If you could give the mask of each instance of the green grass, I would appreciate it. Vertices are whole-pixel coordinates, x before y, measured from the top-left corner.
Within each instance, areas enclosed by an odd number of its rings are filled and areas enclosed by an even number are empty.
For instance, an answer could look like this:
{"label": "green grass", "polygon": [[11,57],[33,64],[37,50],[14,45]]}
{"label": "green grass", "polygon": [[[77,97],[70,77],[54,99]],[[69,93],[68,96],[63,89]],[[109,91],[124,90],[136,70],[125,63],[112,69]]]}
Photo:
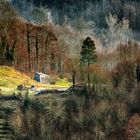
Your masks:
{"label": "green grass", "polygon": [[63,79],[58,78],[56,81],[56,82],[55,86],[56,85],[64,87],[68,87],[71,86],[71,83],[66,80],[65,78]]}
{"label": "green grass", "polygon": [[53,85],[48,84],[44,84],[37,82],[33,80],[28,76],[24,73],[22,73],[18,71],[12,67],[2,66],[0,66],[0,88],[2,93],[7,94],[11,94],[15,92],[17,92],[16,89],[18,85],[22,84],[26,86],[26,87],[30,87],[32,85],[36,85],[34,86],[38,89],[41,88],[42,90],[42,88],[46,89],[61,88],[66,88],[70,86],[72,84],[70,83],[65,79],[56,78],[58,79],[56,79],[56,83]]}
{"label": "green grass", "polygon": [[37,84],[37,82],[36,82],[29,77],[25,74],[24,73],[20,73],[20,72],[11,67],[4,66],[0,66],[0,87],[9,88],[16,88],[19,84],[28,85],[26,86],[33,84]]}

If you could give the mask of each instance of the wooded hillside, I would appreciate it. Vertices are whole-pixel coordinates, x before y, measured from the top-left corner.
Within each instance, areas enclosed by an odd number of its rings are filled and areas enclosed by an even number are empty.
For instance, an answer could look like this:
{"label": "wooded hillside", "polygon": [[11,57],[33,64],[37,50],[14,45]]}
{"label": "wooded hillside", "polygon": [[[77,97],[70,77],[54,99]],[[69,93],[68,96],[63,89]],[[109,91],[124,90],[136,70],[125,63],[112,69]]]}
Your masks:
{"label": "wooded hillside", "polygon": [[57,39],[52,29],[52,25],[38,25],[32,24],[28,22],[24,19],[20,18],[8,3],[3,2],[2,4],[0,5],[6,8],[1,8],[0,13],[0,14],[4,16],[0,16],[0,64],[3,65],[13,66],[21,71],[27,72],[27,71],[31,72],[36,71],[43,71],[44,73],[52,71],[53,72],[58,72],[60,68],[59,67],[59,59],[60,48],[59,48]]}

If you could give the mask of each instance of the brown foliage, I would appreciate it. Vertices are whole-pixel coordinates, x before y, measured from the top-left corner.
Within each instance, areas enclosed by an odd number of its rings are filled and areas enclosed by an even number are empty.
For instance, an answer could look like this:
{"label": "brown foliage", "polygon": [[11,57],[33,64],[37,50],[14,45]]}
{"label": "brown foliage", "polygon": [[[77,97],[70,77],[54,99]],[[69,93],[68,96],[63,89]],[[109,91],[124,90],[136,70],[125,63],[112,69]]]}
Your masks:
{"label": "brown foliage", "polygon": [[129,90],[131,89],[135,86],[136,82],[136,68],[139,63],[139,61],[140,57],[139,59],[140,50],[138,44],[135,42],[130,41],[126,44],[120,44],[118,48],[118,55],[119,61],[118,63],[112,72],[112,79],[115,87],[117,87],[122,84],[123,84],[124,87],[127,87],[125,88]]}

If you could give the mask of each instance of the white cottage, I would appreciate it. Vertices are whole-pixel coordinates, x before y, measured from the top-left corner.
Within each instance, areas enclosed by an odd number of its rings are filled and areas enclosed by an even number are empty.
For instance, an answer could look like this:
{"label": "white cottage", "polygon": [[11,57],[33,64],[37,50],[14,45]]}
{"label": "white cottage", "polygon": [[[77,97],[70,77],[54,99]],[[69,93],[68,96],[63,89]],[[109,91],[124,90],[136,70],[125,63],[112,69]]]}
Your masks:
{"label": "white cottage", "polygon": [[46,84],[50,84],[51,80],[50,76],[42,73],[36,72],[35,71],[34,80],[36,80],[38,82]]}

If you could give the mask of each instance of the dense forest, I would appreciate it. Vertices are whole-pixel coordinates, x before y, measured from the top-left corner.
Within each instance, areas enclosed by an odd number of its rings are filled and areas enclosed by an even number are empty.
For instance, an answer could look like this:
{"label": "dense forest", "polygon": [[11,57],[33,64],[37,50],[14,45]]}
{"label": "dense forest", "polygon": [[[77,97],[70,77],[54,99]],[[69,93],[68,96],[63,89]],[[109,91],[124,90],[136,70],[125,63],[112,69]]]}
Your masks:
{"label": "dense forest", "polygon": [[[58,61],[54,62],[56,59],[59,53],[59,51],[50,50],[50,45],[52,46],[51,47],[57,50],[60,50],[58,46],[58,44],[56,36],[53,32],[51,28],[51,25],[42,25],[44,26],[38,25],[34,25],[23,20],[18,17],[16,13],[9,3],[1,2],[1,23],[0,29],[1,37],[1,55],[0,64],[3,65],[13,66],[23,71],[27,70],[26,72],[34,69],[38,71],[44,71],[45,73],[45,69],[43,68],[43,64],[46,64],[47,59],[49,59],[49,64],[51,65],[51,69],[54,69],[55,65],[54,63],[58,63],[59,62],[58,58],[57,60]],[[46,58],[47,53],[49,54],[48,58]],[[2,8],[3,6],[6,8]],[[59,70],[57,67],[57,71]]]}
{"label": "dense forest", "polygon": [[[74,20],[78,17],[85,17],[83,18],[87,21],[89,21],[93,20],[97,26],[97,27],[102,28],[108,27],[105,21],[105,16],[110,12],[118,16],[120,20],[125,17],[130,20],[130,27],[135,30],[140,30],[140,23],[139,19],[140,17],[140,13],[139,8],[140,4],[139,0],[94,0],[86,0],[86,2],[83,0],[79,1],[69,0],[52,0],[54,1],[48,0],[33,0],[32,1],[36,7],[37,5],[37,7],[41,5],[50,9],[52,14],[53,20],[58,23],[62,24],[65,16],[68,17],[69,21]],[[31,1],[31,0],[27,0],[23,1],[13,0],[13,6],[14,4],[16,8],[17,6],[18,11],[23,14],[25,11],[23,12],[24,8],[30,7]]]}
{"label": "dense forest", "polygon": [[[92,36],[95,40],[98,45],[97,49],[101,54],[102,48],[110,46],[114,48],[121,42],[125,42],[130,39],[138,39],[139,21],[139,14],[137,6],[140,5],[138,1],[129,2],[121,1],[90,1],[86,1],[86,5],[83,0],[79,2],[69,1],[60,2],[56,1],[51,2],[49,1],[33,1],[33,4],[29,1],[15,1],[13,0],[12,3],[7,4],[1,2],[1,7],[6,6],[6,8],[1,8],[1,22],[1,39],[3,48],[4,49],[0,51],[6,53],[1,55],[1,64],[13,65],[19,69],[23,71],[27,70],[34,72],[34,70],[46,72],[46,71],[51,72],[57,73],[58,72],[62,73],[64,64],[70,59],[72,55],[80,55],[80,45],[82,45],[82,40],[88,36]],[[61,23],[55,20],[60,19]],[[56,50],[52,52],[52,48]],[[43,64],[48,65],[47,68]],[[10,37],[10,43],[8,41]],[[6,24],[2,23],[9,22]],[[108,48],[107,50],[112,50]],[[44,6],[47,5],[47,8]],[[60,61],[64,60],[64,62]]]}

